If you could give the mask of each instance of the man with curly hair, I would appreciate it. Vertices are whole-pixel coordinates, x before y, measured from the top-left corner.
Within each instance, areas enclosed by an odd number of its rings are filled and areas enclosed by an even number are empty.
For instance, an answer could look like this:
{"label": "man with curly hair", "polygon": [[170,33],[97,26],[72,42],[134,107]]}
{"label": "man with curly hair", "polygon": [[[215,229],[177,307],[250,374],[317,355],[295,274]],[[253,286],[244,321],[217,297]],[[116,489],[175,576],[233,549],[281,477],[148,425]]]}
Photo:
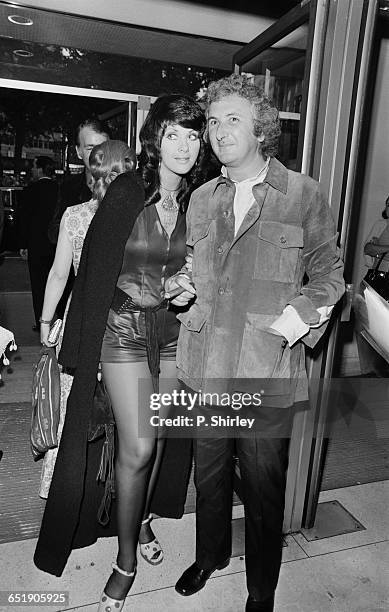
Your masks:
{"label": "man with curly hair", "polygon": [[[282,556],[282,533],[289,440],[294,411],[306,404],[308,398],[303,345],[314,346],[324,331],[332,309],[344,292],[343,267],[336,244],[337,238],[329,207],[318,183],[309,177],[289,170],[275,158],[280,131],[278,111],[248,77],[232,75],[210,84],[206,97],[207,137],[222,166],[220,175],[193,192],[187,215],[187,242],[191,255],[192,270],[183,271],[166,282],[166,291],[172,295],[174,304],[189,307],[179,315],[181,326],[177,355],[178,376],[188,388],[204,397],[248,397],[252,402],[249,409],[256,423],[251,432],[244,423],[230,434],[224,429],[198,429],[195,442],[196,526],[196,561],[182,574],[175,589],[182,595],[191,595],[203,587],[213,572],[226,566],[231,555],[232,482],[235,452],[239,460],[242,494],[245,510],[245,555],[248,595],[246,611],[272,612]],[[212,416],[220,406],[202,406],[201,413],[207,425],[213,425]],[[221,414],[231,414],[231,406],[222,406]],[[180,287],[185,291],[174,297]]]}

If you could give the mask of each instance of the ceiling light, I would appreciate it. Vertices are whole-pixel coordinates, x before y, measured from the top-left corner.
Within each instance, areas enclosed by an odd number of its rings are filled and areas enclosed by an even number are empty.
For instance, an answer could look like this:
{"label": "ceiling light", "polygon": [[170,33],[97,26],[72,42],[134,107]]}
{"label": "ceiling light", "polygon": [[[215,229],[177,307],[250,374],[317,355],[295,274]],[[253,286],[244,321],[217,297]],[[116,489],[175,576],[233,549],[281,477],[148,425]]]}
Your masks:
{"label": "ceiling light", "polygon": [[8,19],[11,23],[18,25],[22,25],[29,26],[33,24],[33,20],[31,18],[25,17],[21,15],[10,15],[9,14]]}
{"label": "ceiling light", "polygon": [[34,54],[31,52],[27,50],[22,49],[18,49],[13,51],[13,54],[16,56],[25,58],[29,58],[33,57]]}

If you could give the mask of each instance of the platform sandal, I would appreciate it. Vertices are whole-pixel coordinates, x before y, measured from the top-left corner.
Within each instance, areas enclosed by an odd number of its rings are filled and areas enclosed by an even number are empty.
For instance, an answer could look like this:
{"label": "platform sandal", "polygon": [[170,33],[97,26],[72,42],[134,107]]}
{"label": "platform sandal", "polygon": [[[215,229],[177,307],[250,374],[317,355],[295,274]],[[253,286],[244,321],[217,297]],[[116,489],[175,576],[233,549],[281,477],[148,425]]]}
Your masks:
{"label": "platform sandal", "polygon": [[[163,561],[164,555],[162,548],[156,537],[152,541],[145,543],[139,543],[139,547],[141,556],[145,559],[145,561],[152,565],[158,565]],[[146,520],[145,518],[142,522],[142,525],[146,524],[151,522],[152,518],[153,518],[151,513]]]}
{"label": "platform sandal", "polygon": [[[123,608],[126,596],[122,599],[116,599],[111,597],[106,594],[104,590],[100,598],[99,603],[98,612],[120,612]],[[137,571],[135,562],[133,572],[128,572],[119,567],[116,563],[112,562],[112,569],[125,576],[133,578],[130,585],[128,591],[132,585]]]}

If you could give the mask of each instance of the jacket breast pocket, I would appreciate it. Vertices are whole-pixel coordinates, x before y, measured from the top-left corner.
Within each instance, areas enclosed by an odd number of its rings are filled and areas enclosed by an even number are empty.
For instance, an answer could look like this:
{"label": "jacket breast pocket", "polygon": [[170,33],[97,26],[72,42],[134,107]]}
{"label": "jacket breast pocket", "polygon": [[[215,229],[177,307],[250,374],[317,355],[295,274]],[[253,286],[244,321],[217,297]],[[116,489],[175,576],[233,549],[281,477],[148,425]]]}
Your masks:
{"label": "jacket breast pocket", "polygon": [[192,248],[193,252],[192,273],[194,278],[208,273],[212,255],[212,247],[214,240],[211,227],[212,221],[208,220],[203,222],[192,225],[187,237],[187,245]]}
{"label": "jacket breast pocket", "polygon": [[295,279],[300,252],[303,246],[303,229],[300,227],[279,222],[265,221],[259,223],[257,249],[254,270],[254,279],[271,280],[290,283]]}

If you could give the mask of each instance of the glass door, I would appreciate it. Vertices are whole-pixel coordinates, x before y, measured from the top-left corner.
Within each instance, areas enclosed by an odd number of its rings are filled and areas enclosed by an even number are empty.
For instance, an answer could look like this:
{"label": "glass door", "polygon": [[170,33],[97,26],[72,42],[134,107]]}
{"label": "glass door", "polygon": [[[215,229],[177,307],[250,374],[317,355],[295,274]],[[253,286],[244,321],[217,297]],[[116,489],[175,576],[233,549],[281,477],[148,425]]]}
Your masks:
{"label": "glass door", "polygon": [[279,147],[279,159],[290,169],[300,171],[302,158],[303,132],[306,104],[307,90],[306,85],[309,73],[313,37],[309,35],[314,19],[313,9],[307,3],[291,11],[279,20],[265,32],[251,42],[234,57],[235,71],[249,76],[255,84],[262,88],[266,96],[273,100],[280,113],[282,132]]}
{"label": "glass door", "polygon": [[[255,84],[259,85],[267,96],[272,99],[279,110],[282,130],[278,156],[281,162],[291,170],[303,171],[303,163],[306,120],[308,104],[308,92],[313,52],[315,25],[317,19],[323,28],[325,20],[325,10],[318,14],[316,1],[309,3],[303,3],[285,15],[236,54],[234,58],[234,67],[235,71],[249,76]],[[298,530],[302,525],[302,509],[309,469],[308,457],[312,442],[312,432],[307,430],[306,413],[298,413],[295,418],[290,446],[287,486],[285,505],[284,528],[285,533]],[[322,44],[321,39],[316,36],[315,43],[316,47]]]}
{"label": "glass door", "polygon": [[282,131],[279,147],[279,158],[282,163],[292,170],[301,170],[301,149],[302,137],[299,149],[299,135],[300,131],[305,67],[307,63],[308,23],[305,23],[290,34],[241,65],[240,72],[251,77],[254,83],[263,89],[266,96],[273,100],[280,112],[281,125]]}
{"label": "glass door", "polygon": [[[279,109],[282,126],[279,158],[288,168],[305,173],[320,181],[328,197],[340,237],[339,245],[343,254],[348,238],[348,215],[354,187],[356,150],[360,136],[360,118],[364,101],[363,91],[365,87],[377,6],[376,0],[347,0],[337,3],[327,0],[308,0],[302,2],[238,52],[234,58],[234,71],[247,74],[261,86]],[[337,304],[325,339],[306,356],[310,387],[310,409],[296,415],[291,439],[284,522],[284,532],[290,532],[312,526],[315,518],[321,479],[321,471],[325,457],[329,402],[329,389],[333,368],[339,320],[347,308]]]}

